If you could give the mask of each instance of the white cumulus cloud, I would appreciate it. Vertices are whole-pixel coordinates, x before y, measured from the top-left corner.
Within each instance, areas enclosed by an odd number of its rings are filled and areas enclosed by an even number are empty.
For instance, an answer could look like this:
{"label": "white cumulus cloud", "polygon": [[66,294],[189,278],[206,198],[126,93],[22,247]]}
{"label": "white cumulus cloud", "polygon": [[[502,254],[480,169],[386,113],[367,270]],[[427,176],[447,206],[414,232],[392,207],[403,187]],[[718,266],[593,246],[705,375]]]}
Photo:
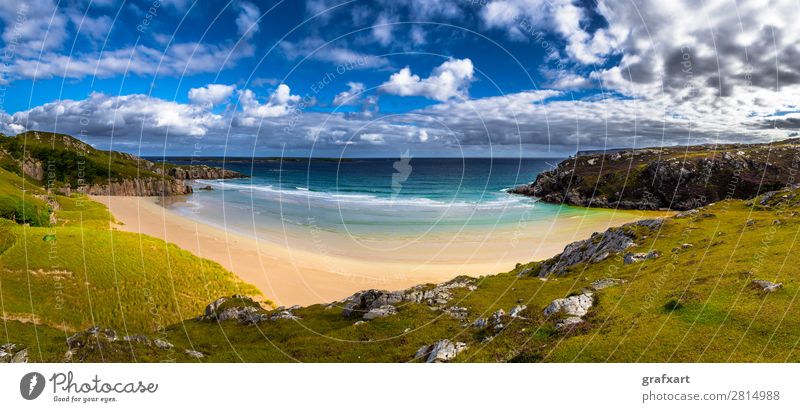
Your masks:
{"label": "white cumulus cloud", "polygon": [[474,77],[474,69],[471,59],[450,59],[434,69],[429,77],[422,79],[417,75],[412,74],[410,68],[406,67],[391,75],[388,81],[382,84],[379,88],[382,92],[402,96],[423,96],[434,100],[445,101],[454,98],[466,98],[468,94],[468,88]]}
{"label": "white cumulus cloud", "polygon": [[235,85],[215,84],[210,84],[204,87],[195,88],[189,89],[188,96],[189,100],[193,103],[213,107],[218,105],[228,100],[235,90]]}

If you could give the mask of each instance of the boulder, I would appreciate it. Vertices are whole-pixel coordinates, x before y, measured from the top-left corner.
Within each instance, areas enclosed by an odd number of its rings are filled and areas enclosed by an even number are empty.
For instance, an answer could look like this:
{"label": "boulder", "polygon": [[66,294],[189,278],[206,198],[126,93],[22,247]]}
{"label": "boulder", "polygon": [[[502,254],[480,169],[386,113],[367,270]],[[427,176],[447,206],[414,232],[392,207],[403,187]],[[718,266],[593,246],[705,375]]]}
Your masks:
{"label": "boulder", "polygon": [[210,321],[223,321],[234,320],[244,324],[254,324],[270,318],[257,302],[246,296],[236,294],[229,297],[222,297],[214,301],[207,305],[204,311],[204,315],[200,317],[201,320]]}
{"label": "boulder", "polygon": [[28,349],[26,348],[19,351],[14,354],[10,361],[10,363],[27,363],[28,361]]}
{"label": "boulder", "polygon": [[506,313],[503,309],[499,309],[490,316],[488,321],[489,321],[490,326],[491,324],[496,331],[505,327],[503,323]]}
{"label": "boulder", "polygon": [[523,310],[527,309],[527,305],[518,305],[511,309],[511,310],[508,315],[512,318],[522,318],[521,313]]}
{"label": "boulder", "polygon": [[145,336],[146,335],[137,334],[135,335],[127,335],[123,337],[123,341],[130,342],[143,345],[148,345],[148,347],[151,343],[150,339]]}
{"label": "boulder", "polygon": [[476,328],[481,329],[485,328],[488,324],[488,322],[486,318],[478,318],[473,322],[472,326]]}
{"label": "boulder", "polygon": [[292,312],[288,310],[284,310],[277,313],[270,315],[269,316],[269,320],[273,321],[280,320],[300,320],[301,318],[292,313]]}
{"label": "boulder", "polygon": [[766,292],[774,292],[781,288],[782,288],[782,283],[775,283],[765,280],[753,280],[752,284]]}
{"label": "boulder", "polygon": [[189,349],[185,349],[184,352],[186,354],[191,357],[198,359],[204,358],[204,354],[198,351]]}
{"label": "boulder", "polygon": [[452,306],[444,310],[444,313],[455,319],[466,319],[468,316],[468,309],[464,307]]}
{"label": "boulder", "polygon": [[88,346],[99,346],[106,345],[117,340],[119,335],[111,328],[92,327],[82,332],[75,333],[67,339],[67,344],[70,349],[82,348]]}
{"label": "boulder", "polygon": [[466,344],[462,342],[456,342],[454,343],[447,339],[443,339],[431,345],[422,346],[416,353],[414,359],[425,359],[425,363],[437,363],[448,362],[452,360],[461,352],[467,348]]}
{"label": "boulder", "polygon": [[650,251],[646,253],[627,253],[624,257],[624,264],[631,264],[641,262],[646,260],[655,259],[660,257],[660,252],[656,251]]}
{"label": "boulder", "polygon": [[581,317],[587,314],[593,303],[593,293],[583,293],[583,294],[557,299],[551,302],[544,310],[544,316],[549,317],[555,314],[561,314],[569,316],[574,316]]}
{"label": "boulder", "polygon": [[169,342],[165,340],[160,339],[156,339],[152,341],[154,342],[153,343],[157,348],[162,349],[170,349],[174,347],[174,345]]}

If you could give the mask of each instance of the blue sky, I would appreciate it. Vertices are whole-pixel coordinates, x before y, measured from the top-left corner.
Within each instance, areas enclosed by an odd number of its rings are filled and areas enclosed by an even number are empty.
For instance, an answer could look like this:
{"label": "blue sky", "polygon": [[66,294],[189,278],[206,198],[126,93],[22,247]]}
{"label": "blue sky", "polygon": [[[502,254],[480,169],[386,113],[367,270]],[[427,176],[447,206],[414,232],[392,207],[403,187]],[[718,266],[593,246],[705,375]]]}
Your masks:
{"label": "blue sky", "polygon": [[195,155],[394,156],[409,149],[416,156],[558,156],[585,149],[726,141],[762,141],[793,136],[800,120],[796,107],[800,32],[791,24],[799,9],[790,2],[726,1],[691,2],[528,0],[324,0],[197,2],[186,0],[155,1],[0,1],[4,94],[0,111],[0,126],[7,135],[27,130],[51,130],[76,135],[96,146],[148,155],[172,154]]}

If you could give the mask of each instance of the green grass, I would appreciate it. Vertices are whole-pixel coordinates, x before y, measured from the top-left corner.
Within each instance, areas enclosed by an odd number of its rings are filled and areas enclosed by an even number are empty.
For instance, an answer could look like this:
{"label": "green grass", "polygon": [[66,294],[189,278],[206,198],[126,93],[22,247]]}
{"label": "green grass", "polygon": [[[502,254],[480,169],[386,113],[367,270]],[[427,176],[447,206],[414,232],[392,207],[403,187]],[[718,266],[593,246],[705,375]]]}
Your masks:
{"label": "green grass", "polygon": [[43,226],[49,224],[49,214],[50,208],[46,202],[42,198],[46,195],[44,191],[28,182],[21,177],[4,169],[0,169],[0,218],[11,220],[20,223],[24,223],[39,226]]}
{"label": "green grass", "polygon": [[[82,330],[93,325],[109,326],[119,330],[154,331],[198,313],[210,301],[220,296],[236,293],[258,296],[260,292],[214,262],[199,258],[176,246],[148,236],[113,230],[110,226],[112,218],[105,206],[78,195],[71,197],[53,196],[6,170],[0,170],[0,206],[9,199],[17,200],[19,210],[14,221],[5,215],[0,219],[0,295],[4,317],[70,331]],[[56,222],[50,226],[49,217],[50,204],[57,205],[55,212]],[[39,213],[39,220],[21,218]]]}
{"label": "green grass", "polygon": [[151,171],[132,156],[119,152],[98,150],[71,136],[56,133],[30,131],[11,137],[0,137],[0,149],[8,154],[0,162],[0,167],[19,174],[19,162],[25,155],[41,162],[45,171],[46,180],[51,180],[50,184],[59,185],[67,182],[74,188],[84,184],[94,184],[140,177],[162,177]]}

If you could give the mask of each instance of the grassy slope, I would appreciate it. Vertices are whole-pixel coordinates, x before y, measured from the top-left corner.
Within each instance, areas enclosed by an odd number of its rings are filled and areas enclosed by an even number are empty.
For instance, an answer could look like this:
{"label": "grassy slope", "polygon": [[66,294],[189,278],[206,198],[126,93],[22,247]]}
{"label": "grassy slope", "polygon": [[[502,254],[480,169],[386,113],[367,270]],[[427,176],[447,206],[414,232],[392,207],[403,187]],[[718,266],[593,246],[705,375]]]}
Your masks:
{"label": "grassy slope", "polygon": [[[766,207],[752,207],[742,200],[720,202],[688,217],[669,219],[659,232],[642,232],[635,251],[661,250],[661,258],[624,266],[618,257],[594,264],[575,266],[564,275],[544,281],[530,276],[516,276],[518,271],[540,265],[532,262],[507,273],[479,278],[477,291],[458,290],[451,304],[469,308],[469,322],[503,307],[508,312],[520,299],[529,306],[524,319],[515,319],[491,341],[481,343],[487,332],[461,326],[460,322],[420,304],[401,304],[397,315],[359,325],[341,316],[341,309],[317,305],[294,311],[303,318],[300,322],[283,320],[247,326],[231,321],[221,323],[191,320],[170,326],[158,334],[176,345],[178,356],[170,359],[190,361],[181,352],[186,347],[206,353],[206,361],[366,361],[409,362],[419,347],[443,338],[467,342],[470,348],[458,356],[457,361],[544,361],[549,362],[596,361],[711,361],[799,361],[800,319],[795,314],[800,304],[795,299],[800,291],[800,273],[792,260],[794,243],[800,227],[800,206],[792,203],[800,199],[800,192],[792,192],[796,198]],[[629,282],[597,292],[597,301],[582,326],[570,332],[556,331],[551,320],[542,319],[541,310],[554,299],[582,291],[591,281],[612,276]],[[148,348],[134,350],[136,358],[123,349],[111,361],[157,360],[166,355]],[[784,288],[769,295],[750,286],[753,278],[784,282]],[[87,360],[110,360],[97,354]],[[695,246],[671,251],[685,243]]]}
{"label": "grassy slope", "polygon": [[[108,230],[112,218],[104,206],[82,197],[52,196],[59,206],[56,212],[57,224],[51,227],[24,225],[0,218],[0,301],[5,318],[71,331],[82,330],[95,324],[113,327],[121,331],[152,331],[186,318],[202,310],[208,301],[222,295],[236,293],[260,295],[255,288],[240,281],[217,263],[199,258],[159,239],[127,232]],[[50,207],[39,197],[45,193],[28,182],[24,196],[21,187],[21,177],[0,169],[0,193],[20,200],[26,210]],[[17,338],[9,332],[9,336],[0,336],[0,342]]]}

